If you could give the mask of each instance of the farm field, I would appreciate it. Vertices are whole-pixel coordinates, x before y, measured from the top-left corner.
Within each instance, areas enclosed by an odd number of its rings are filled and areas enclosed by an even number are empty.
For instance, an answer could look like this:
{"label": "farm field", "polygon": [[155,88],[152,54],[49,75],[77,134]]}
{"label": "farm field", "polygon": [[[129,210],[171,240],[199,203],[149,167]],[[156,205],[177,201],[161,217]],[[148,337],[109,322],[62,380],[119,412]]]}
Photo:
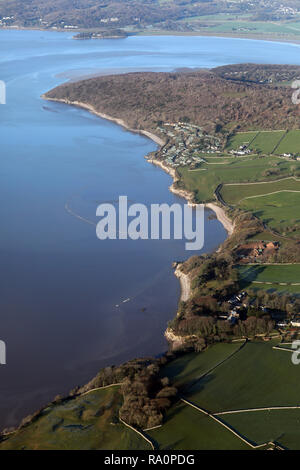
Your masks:
{"label": "farm field", "polygon": [[[229,164],[235,161],[236,157],[234,156],[227,156],[224,158],[219,156],[206,156],[205,154],[205,161],[209,164],[215,164],[224,165]],[[193,171],[195,170],[190,170]],[[244,160],[245,162],[245,159]]]}
{"label": "farm field", "polygon": [[[203,353],[198,353],[199,363],[196,354],[183,356],[166,367],[173,376],[173,380],[181,385],[182,394],[189,402],[214,414],[255,447],[272,441],[288,449],[300,449],[300,409],[288,410],[271,410],[217,415],[223,412],[253,408],[285,406],[298,406],[300,390],[300,369],[292,364],[290,352],[271,349],[278,343],[274,340],[268,343],[260,342],[249,342],[228,358],[227,344],[217,346],[224,346],[224,362],[217,366],[201,379],[197,380],[203,371],[214,367],[212,358],[218,352],[214,346]],[[161,449],[243,449],[251,447],[214,420],[188,404],[181,402],[169,410],[163,427],[147,432]],[[208,364],[204,361],[207,354]]]}
{"label": "farm field", "polygon": [[229,139],[226,148],[227,151],[232,150],[237,150],[240,146],[244,145],[249,146],[249,145],[259,133],[259,131],[255,131],[251,132],[243,132],[237,133]]}
{"label": "farm field", "polygon": [[241,343],[236,342],[234,343],[221,343],[212,345],[206,350],[204,354],[192,353],[188,354],[184,354],[165,366],[162,370],[162,376],[168,376],[175,386],[183,390],[189,387],[191,383],[192,383],[212,368],[225,359],[229,357],[241,348]]}
{"label": "farm field", "polygon": [[248,446],[230,432],[221,426],[209,417],[194,409],[184,403],[179,403],[170,410],[166,418],[166,423],[160,428],[151,431],[147,433],[157,444],[159,449],[190,450],[249,450]]}
{"label": "farm field", "polygon": [[238,150],[240,146],[245,145],[251,149],[253,153],[264,154],[273,154],[280,155],[286,153],[296,154],[300,152],[300,130],[291,130],[287,132],[284,130],[276,130],[272,131],[261,131],[239,132],[231,137],[225,149],[227,151],[234,150]]}
{"label": "farm field", "polygon": [[300,130],[292,130],[287,133],[287,134],[282,141],[276,150],[276,154],[290,153],[297,154],[295,153],[300,153]]}
{"label": "farm field", "polygon": [[274,410],[235,414],[221,416],[224,421],[242,434],[247,436],[251,441],[255,442],[259,445],[271,441],[278,441],[282,447],[292,450],[299,450],[300,430],[300,409],[296,409],[294,410]]}
{"label": "farm field", "polygon": [[[217,14],[189,17],[187,17],[178,21],[182,23],[192,23],[199,22],[198,31],[207,31],[211,33],[222,33],[232,34],[236,33],[241,34],[262,35],[266,34],[274,36],[278,36],[278,39],[284,37],[300,35],[300,28],[299,15],[295,16],[293,21],[251,21],[251,14],[245,14],[239,13],[238,17],[233,13],[217,13]],[[203,27],[203,22],[204,20],[207,26]],[[167,0],[161,0],[161,3],[165,2]]]}
{"label": "farm field", "polygon": [[[248,198],[253,198],[273,193],[280,191],[300,191],[300,179],[291,177],[275,181],[270,181],[265,183],[247,184],[236,184],[232,185],[228,184],[223,186],[220,192],[223,199],[227,203],[231,205],[235,205]],[[300,164],[299,167],[300,170]]]}
{"label": "farm field", "polygon": [[102,390],[99,390],[55,406],[49,406],[37,420],[0,444],[0,450],[19,449],[44,449],[48,450],[55,449],[67,450],[72,449],[88,450],[99,449],[119,450],[134,449],[150,450],[150,445],[133,431],[126,427],[118,421],[118,410],[122,402],[122,398],[117,386]]}
{"label": "farm field", "polygon": [[249,266],[240,266],[239,270],[242,277],[250,280],[251,281],[255,280],[259,281],[274,282],[300,283],[300,264],[292,264],[290,265],[271,265],[259,266],[253,265]]}
{"label": "farm field", "polygon": [[300,22],[286,23],[275,22],[243,21],[234,21],[226,21],[213,25],[213,24],[208,28],[204,28],[211,32],[240,33],[263,34],[270,33],[268,34],[289,35],[300,35]]}
{"label": "farm field", "polygon": [[[278,241],[278,236],[274,234],[274,235],[269,231],[264,231],[262,232],[250,237],[248,240],[250,241],[254,241],[257,240],[266,242],[273,241]],[[286,242],[284,239],[281,239],[281,245],[283,246]]]}
{"label": "farm field", "polygon": [[259,132],[257,136],[255,138],[251,145],[251,147],[253,151],[258,153],[269,154],[273,153],[281,139],[285,136],[285,131],[273,131],[271,132]]}
{"label": "farm field", "polygon": [[[279,445],[292,449],[300,449],[300,410],[273,410],[223,414],[217,417],[225,424],[230,426],[231,430],[190,404],[197,406],[217,415],[223,412],[261,407],[282,406],[298,406],[300,393],[300,368],[292,364],[290,352],[271,349],[278,343],[274,340],[268,343],[256,342],[217,343],[208,348],[205,352],[185,354],[165,366],[162,370],[162,376],[167,375],[178,388],[180,396],[186,398],[191,403],[186,403],[179,399],[168,411],[162,426],[145,432],[157,448],[178,450],[225,449],[245,450],[275,440]],[[0,450],[15,449],[63,449],[150,450],[150,445],[134,431],[129,429],[118,421],[118,411],[122,401],[118,386],[88,393],[87,394],[55,405],[51,404],[35,421],[0,444]]]}
{"label": "farm field", "polygon": [[300,232],[300,219],[299,215],[300,199],[300,192],[280,192],[272,195],[260,196],[250,199],[245,199],[240,203],[240,207],[251,212],[262,220],[272,229],[285,236],[288,236],[292,238],[299,238]]}
{"label": "farm field", "polygon": [[[214,164],[203,163],[198,171],[190,171],[185,167],[180,167],[176,170],[186,189],[195,193],[195,198],[197,202],[207,202],[215,199],[214,192],[218,185],[229,183],[245,183],[270,180],[273,180],[293,175],[296,169],[300,169],[300,162],[288,161],[275,156],[263,157],[254,157],[249,158],[237,157],[227,165],[218,164],[222,159]],[[275,176],[274,169],[276,170]]]}
{"label": "farm field", "polygon": [[276,347],[278,348],[290,350],[292,352],[295,350],[292,348],[292,344],[294,343],[290,342],[283,342],[285,343],[281,343]]}
{"label": "farm field", "polygon": [[[249,287],[254,288],[274,290],[281,292],[300,293],[300,285],[296,286],[292,286],[291,284],[300,283],[300,267],[299,263],[294,265],[290,265],[250,266],[239,266],[238,268],[241,281],[241,285],[244,289]],[[289,285],[280,285],[280,283],[286,283]],[[267,283],[272,283],[271,285]]]}
{"label": "farm field", "polygon": [[237,353],[193,386],[186,395],[187,399],[199,406],[214,413],[218,412],[252,408],[276,406],[294,406],[299,404],[300,384],[300,368],[294,365],[288,352],[275,350],[271,347],[277,344],[274,340],[267,343],[249,342]]}

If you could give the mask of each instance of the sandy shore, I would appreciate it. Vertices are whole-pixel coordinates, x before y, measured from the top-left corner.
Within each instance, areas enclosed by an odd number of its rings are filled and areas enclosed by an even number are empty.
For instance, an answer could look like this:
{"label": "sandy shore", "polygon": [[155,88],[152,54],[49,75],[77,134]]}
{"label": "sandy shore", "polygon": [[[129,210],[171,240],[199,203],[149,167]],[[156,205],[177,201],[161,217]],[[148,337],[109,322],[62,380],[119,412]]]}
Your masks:
{"label": "sandy shore", "polygon": [[234,225],[231,220],[227,215],[224,209],[217,205],[217,204],[212,203],[208,203],[204,205],[210,209],[214,211],[217,217],[217,218],[222,224],[227,231],[229,235],[229,236],[233,234],[234,230]]}
{"label": "sandy shore", "polygon": [[185,341],[192,340],[196,339],[198,338],[194,335],[184,336],[179,336],[174,333],[172,329],[168,328],[167,328],[164,335],[166,339],[170,345],[172,351],[176,351],[177,349],[181,349],[181,347],[187,342]]}
{"label": "sandy shore", "polygon": [[174,272],[175,276],[179,279],[181,288],[181,295],[180,300],[185,302],[188,301],[191,293],[191,283],[190,279],[188,275],[183,273],[181,269],[181,264],[178,264]]}

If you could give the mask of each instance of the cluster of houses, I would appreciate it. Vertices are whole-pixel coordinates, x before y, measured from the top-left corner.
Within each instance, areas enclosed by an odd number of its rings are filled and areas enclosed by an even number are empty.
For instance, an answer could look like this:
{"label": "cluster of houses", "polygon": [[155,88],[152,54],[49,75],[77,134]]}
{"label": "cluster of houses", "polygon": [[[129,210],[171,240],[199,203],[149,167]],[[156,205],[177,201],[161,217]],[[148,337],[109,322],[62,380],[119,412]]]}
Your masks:
{"label": "cluster of houses", "polygon": [[[254,150],[250,148],[245,144],[243,144],[237,149],[232,149],[228,152],[231,154],[237,156],[243,156],[255,153],[255,150]],[[295,160],[300,161],[300,157],[298,154],[292,153],[282,153],[284,154],[280,154],[280,157],[295,159]]]}
{"label": "cluster of houses", "polygon": [[248,305],[245,301],[246,293],[247,292],[243,291],[238,294],[234,295],[233,297],[228,300],[228,302],[230,306],[230,310],[228,314],[225,314],[219,317],[225,319],[233,325],[240,319],[241,310],[248,307]]}
{"label": "cluster of houses", "polygon": [[[245,317],[245,312],[253,303],[255,299],[251,299],[247,296],[247,292],[243,291],[233,296],[227,301],[230,306],[229,312],[223,314],[219,316],[220,319],[224,319],[228,321],[231,325],[235,325],[243,314]],[[276,318],[276,326],[279,328],[300,328],[300,314],[296,314],[290,319],[277,319],[276,316],[275,315],[274,320]],[[262,312],[266,314],[270,313],[270,310],[266,306],[262,305],[259,308]],[[272,316],[273,319],[273,313]]]}
{"label": "cluster of houses", "polygon": [[168,165],[175,168],[179,166],[188,166],[195,168],[201,163],[205,162],[201,155],[204,153],[220,153],[221,149],[221,141],[217,137],[210,135],[198,126],[184,122],[172,123],[167,122],[157,128],[158,130],[167,137],[167,142],[161,151],[161,155]]}
{"label": "cluster of houses", "polygon": [[296,159],[294,160],[300,161],[300,156],[296,154],[290,153],[284,153],[280,155],[282,157]]}
{"label": "cluster of houses", "polygon": [[64,29],[78,29],[78,26],[72,25],[64,25]]}
{"label": "cluster of houses", "polygon": [[114,22],[114,23],[119,21],[119,18],[117,17],[112,17],[110,18],[106,18],[100,19],[101,24],[102,23],[105,23]]}
{"label": "cluster of houses", "polygon": [[[58,22],[60,23],[50,23],[42,18],[39,18],[39,25],[45,28],[49,28],[48,27],[54,30],[62,29],[71,30],[75,30],[79,29],[79,25],[67,24],[63,21]],[[115,23],[119,22],[119,18],[117,17],[112,17],[110,18],[106,18],[100,19],[100,23]],[[7,23],[12,21],[14,17],[13,16],[11,17],[5,17],[1,19],[0,20],[0,25],[4,25],[3,26],[7,25]]]}
{"label": "cluster of houses", "polygon": [[252,153],[254,152],[250,149],[249,149],[247,145],[241,145],[238,150],[234,150],[234,149],[229,151],[230,154],[240,156],[247,155]]}
{"label": "cluster of houses", "polygon": [[277,8],[276,13],[287,16],[293,16],[299,13],[299,12],[300,11],[295,8],[289,6],[281,5],[280,5],[278,9]]}
{"label": "cluster of houses", "polygon": [[281,328],[287,328],[291,327],[296,328],[300,328],[300,314],[296,315],[294,315],[291,320],[279,320],[281,321],[277,322],[277,326]]}
{"label": "cluster of houses", "polygon": [[14,16],[6,16],[1,18],[0,19],[0,26],[8,26],[13,22],[14,18]]}

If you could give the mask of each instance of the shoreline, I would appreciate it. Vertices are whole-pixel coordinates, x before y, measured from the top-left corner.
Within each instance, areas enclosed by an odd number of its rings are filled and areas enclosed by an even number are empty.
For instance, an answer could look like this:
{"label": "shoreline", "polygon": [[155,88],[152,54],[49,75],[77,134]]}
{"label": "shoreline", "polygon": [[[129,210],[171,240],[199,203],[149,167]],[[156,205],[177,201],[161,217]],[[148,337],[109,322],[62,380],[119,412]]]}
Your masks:
{"label": "shoreline", "polygon": [[218,220],[223,226],[228,233],[228,237],[232,235],[234,231],[234,224],[230,218],[228,216],[223,208],[214,203],[209,203],[205,204],[205,206],[210,209],[214,211]]}
{"label": "shoreline", "polygon": [[[185,198],[190,206],[195,207],[198,205],[194,201],[194,197],[193,193],[185,189],[180,189],[175,187],[175,185],[179,179],[176,174],[175,170],[169,167],[161,161],[154,158],[147,158],[148,162],[160,167],[166,172],[173,178],[173,182],[169,189],[172,193],[180,197]],[[228,216],[225,210],[221,207],[215,203],[204,203],[204,206],[214,212],[217,218],[227,232],[229,237],[233,234],[234,230],[234,224]]]}
{"label": "shoreline", "polygon": [[[160,30],[155,31],[137,31],[131,32],[127,37],[119,39],[127,39],[128,37],[139,36],[174,36],[207,37],[224,38],[253,40],[283,43],[300,44],[300,34],[299,38],[292,36],[278,37],[269,33],[247,34],[239,34],[239,35],[231,33],[221,32],[194,31],[188,32]],[[73,29],[67,30],[62,28],[54,29],[48,29],[37,27],[10,26],[12,27],[2,27],[0,30],[7,31],[38,31],[47,32],[77,34],[81,32],[94,32],[96,28],[80,28],[72,30]]]}
{"label": "shoreline", "polygon": [[169,31],[150,31],[148,32],[137,32],[132,36],[173,36],[208,37],[237,39],[254,40],[261,41],[278,42],[282,42],[294,44],[300,44],[300,38],[295,38],[294,36],[286,37],[279,37],[267,34],[260,33],[256,34],[243,34],[237,35],[232,33],[220,32],[221,33],[213,32],[205,32],[199,31],[191,32]]}
{"label": "shoreline", "polygon": [[[115,123],[127,130],[134,133],[140,134],[147,137],[152,140],[161,147],[165,145],[165,142],[160,138],[151,132],[143,130],[133,129],[122,119],[113,117],[98,111],[91,105],[76,101],[71,101],[66,99],[50,98],[43,94],[41,98],[48,101],[59,102],[69,105],[79,107],[88,111],[97,116]],[[170,167],[163,162],[157,159],[145,156],[145,158],[148,162],[158,166],[173,178],[173,182],[169,187],[170,192],[187,200],[188,204],[193,207],[198,206],[194,201],[194,194],[188,190],[175,188],[175,185],[179,179],[176,173],[176,170]],[[234,233],[234,224],[227,215],[225,210],[215,203],[205,203],[204,206],[214,212],[218,220],[227,232],[229,237]],[[185,302],[189,300],[191,293],[191,284],[189,275],[182,272],[180,268],[181,263],[177,263],[174,275],[179,279],[181,290],[180,300]],[[165,332],[165,336],[168,342],[172,342],[171,337],[172,335],[168,327]],[[176,337],[176,341],[177,343],[180,337]]]}
{"label": "shoreline", "polygon": [[129,131],[134,133],[143,135],[149,138],[159,145],[162,146],[166,143],[163,140],[154,134],[148,131],[130,128],[124,120],[110,116],[104,113],[97,111],[92,105],[88,105],[84,103],[76,101],[70,101],[66,99],[53,98],[47,97],[44,93],[41,98],[48,101],[60,102],[69,105],[75,106],[87,110],[93,114],[103,119],[108,120],[117,124]]}
{"label": "shoreline", "polygon": [[182,263],[178,263],[174,272],[174,274],[179,280],[181,288],[181,293],[180,300],[181,302],[185,302],[189,300],[191,293],[191,282],[190,278],[187,274],[183,273],[181,269]]}

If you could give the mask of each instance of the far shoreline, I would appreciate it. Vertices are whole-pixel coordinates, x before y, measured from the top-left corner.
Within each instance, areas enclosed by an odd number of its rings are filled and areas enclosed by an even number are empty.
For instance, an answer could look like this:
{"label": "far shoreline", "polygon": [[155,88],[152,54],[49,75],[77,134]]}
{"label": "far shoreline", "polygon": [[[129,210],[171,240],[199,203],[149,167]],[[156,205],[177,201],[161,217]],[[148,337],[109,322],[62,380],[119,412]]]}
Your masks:
{"label": "far shoreline", "polygon": [[[119,38],[121,40],[125,40],[131,37],[141,36],[145,37],[158,36],[171,36],[194,37],[208,37],[213,38],[236,39],[255,40],[260,41],[295,44],[300,44],[300,37],[290,36],[279,37],[272,34],[265,34],[261,33],[255,34],[238,34],[222,32],[219,33],[215,32],[205,32],[199,31],[191,32],[169,31],[160,30],[154,31],[141,31],[129,32],[128,36]],[[60,29],[48,29],[36,27],[1,27],[0,31],[38,31],[45,32],[77,34],[83,32],[91,32],[98,28],[84,28],[67,30],[62,28]],[[99,38],[100,41],[107,38]]]}

